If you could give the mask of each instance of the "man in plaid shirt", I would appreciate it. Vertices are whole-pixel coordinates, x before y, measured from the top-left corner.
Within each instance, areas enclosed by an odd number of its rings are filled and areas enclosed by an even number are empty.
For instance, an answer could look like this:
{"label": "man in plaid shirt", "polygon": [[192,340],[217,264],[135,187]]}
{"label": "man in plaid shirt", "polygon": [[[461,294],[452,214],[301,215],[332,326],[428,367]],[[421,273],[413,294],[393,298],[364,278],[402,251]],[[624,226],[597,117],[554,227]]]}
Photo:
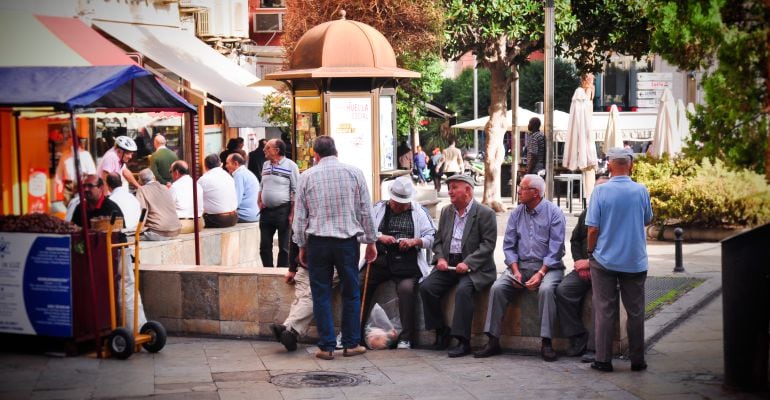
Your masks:
{"label": "man in plaid shirt", "polygon": [[338,162],[334,140],[328,136],[320,136],[315,141],[313,147],[316,165],[301,175],[296,195],[293,228],[293,239],[299,247],[300,264],[308,269],[312,294],[314,314],[320,338],[317,358],[333,360],[336,343],[331,303],[333,269],[336,265],[342,289],[342,335],[343,355],[347,357],[362,354],[367,350],[359,344],[361,336],[359,321],[360,309],[360,291],[358,283],[358,261],[360,257],[360,243],[366,243],[365,260],[371,263],[376,257],[376,230],[371,215],[371,200],[362,171],[356,167]]}

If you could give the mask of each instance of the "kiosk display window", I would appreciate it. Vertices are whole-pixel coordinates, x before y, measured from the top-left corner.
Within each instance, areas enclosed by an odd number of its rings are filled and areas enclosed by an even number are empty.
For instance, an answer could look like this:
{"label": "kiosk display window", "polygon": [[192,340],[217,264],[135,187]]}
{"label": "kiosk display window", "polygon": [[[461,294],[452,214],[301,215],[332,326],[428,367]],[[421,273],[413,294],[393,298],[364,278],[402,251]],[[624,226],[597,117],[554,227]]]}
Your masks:
{"label": "kiosk display window", "polygon": [[312,145],[314,140],[317,136],[322,134],[322,116],[321,112],[322,106],[321,96],[315,96],[311,97],[295,97],[295,141],[297,150],[296,155],[296,162],[300,171],[304,171],[313,165],[313,154]]}

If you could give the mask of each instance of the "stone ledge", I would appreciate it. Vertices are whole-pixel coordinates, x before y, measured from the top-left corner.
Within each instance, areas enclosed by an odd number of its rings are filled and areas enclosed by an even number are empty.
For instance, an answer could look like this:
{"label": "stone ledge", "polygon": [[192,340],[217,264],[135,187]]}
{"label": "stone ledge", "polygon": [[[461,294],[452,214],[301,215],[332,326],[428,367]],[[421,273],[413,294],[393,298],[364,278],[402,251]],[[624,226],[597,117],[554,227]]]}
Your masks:
{"label": "stone ledge", "polygon": [[[142,296],[148,318],[158,320],[172,333],[246,337],[271,337],[270,324],[283,321],[288,314],[294,295],[294,286],[285,284],[283,277],[287,269],[173,265],[152,265],[142,264],[140,276]],[[536,292],[524,292],[522,296],[518,296],[507,309],[501,341],[504,348],[519,352],[538,352],[540,347],[538,309]],[[486,342],[483,327],[486,314],[488,290],[477,296],[472,327],[472,343],[477,346]],[[628,342],[625,333],[625,311],[621,306],[620,319],[615,326],[614,352],[618,354],[626,350]],[[425,346],[433,342],[433,331],[425,331],[421,301],[417,299],[417,341]],[[374,297],[375,301],[389,300],[395,297],[395,286],[390,282],[379,287]],[[445,318],[451,323],[454,294],[452,291],[445,299]],[[339,294],[336,290],[333,303],[335,311],[335,326],[340,326]],[[590,297],[583,304],[584,323],[591,324]],[[317,341],[316,329],[312,325],[307,336],[301,340],[310,343]],[[554,345],[557,350],[564,350],[568,345],[568,339],[555,338]]]}

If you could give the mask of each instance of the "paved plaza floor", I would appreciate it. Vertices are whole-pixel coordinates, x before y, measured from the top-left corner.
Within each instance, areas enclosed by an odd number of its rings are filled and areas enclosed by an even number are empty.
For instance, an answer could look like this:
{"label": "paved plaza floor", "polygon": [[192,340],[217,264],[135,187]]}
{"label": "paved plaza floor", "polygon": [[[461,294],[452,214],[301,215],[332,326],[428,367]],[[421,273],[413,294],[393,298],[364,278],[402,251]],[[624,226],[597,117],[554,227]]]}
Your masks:
{"label": "paved plaza floor", "polygon": [[[370,351],[361,356],[344,358],[339,352],[335,360],[325,361],[314,358],[315,346],[302,344],[296,352],[289,353],[278,343],[266,340],[244,340],[190,337],[172,337],[160,354],[141,352],[124,361],[113,359],[97,359],[93,354],[66,358],[44,355],[0,353],[0,399],[93,399],[100,398],[209,399],[588,399],[743,399],[768,398],[768,393],[752,394],[727,391],[722,387],[723,375],[721,268],[721,251],[719,243],[696,243],[683,246],[685,273],[673,274],[673,243],[649,241],[650,276],[682,276],[703,279],[702,284],[664,307],[645,323],[648,370],[632,373],[628,360],[614,359],[614,373],[597,372],[575,358],[560,357],[555,363],[545,363],[539,356],[506,354],[486,359],[463,358],[449,359],[446,353],[420,349]],[[340,387],[292,387],[298,383],[324,384],[339,381],[355,385]],[[567,216],[568,235],[576,223],[578,210]],[[498,215],[498,225],[504,228],[508,213]],[[571,256],[564,258],[571,266]],[[447,201],[443,192],[440,200]],[[305,374],[299,377],[286,374]]]}

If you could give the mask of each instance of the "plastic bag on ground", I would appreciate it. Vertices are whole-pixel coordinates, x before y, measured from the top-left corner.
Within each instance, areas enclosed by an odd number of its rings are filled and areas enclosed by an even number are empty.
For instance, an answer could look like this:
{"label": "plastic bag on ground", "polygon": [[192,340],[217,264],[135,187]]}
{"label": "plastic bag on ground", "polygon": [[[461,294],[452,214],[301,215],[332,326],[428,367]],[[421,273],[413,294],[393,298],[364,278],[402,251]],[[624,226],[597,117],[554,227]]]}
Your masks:
{"label": "plastic bag on ground", "polygon": [[[386,302],[383,307],[378,303],[373,307],[366,325],[365,334],[365,342],[368,348],[376,350],[389,348],[396,343],[401,327],[396,299]],[[391,310],[395,310],[395,322],[390,313],[386,312],[386,309]]]}

